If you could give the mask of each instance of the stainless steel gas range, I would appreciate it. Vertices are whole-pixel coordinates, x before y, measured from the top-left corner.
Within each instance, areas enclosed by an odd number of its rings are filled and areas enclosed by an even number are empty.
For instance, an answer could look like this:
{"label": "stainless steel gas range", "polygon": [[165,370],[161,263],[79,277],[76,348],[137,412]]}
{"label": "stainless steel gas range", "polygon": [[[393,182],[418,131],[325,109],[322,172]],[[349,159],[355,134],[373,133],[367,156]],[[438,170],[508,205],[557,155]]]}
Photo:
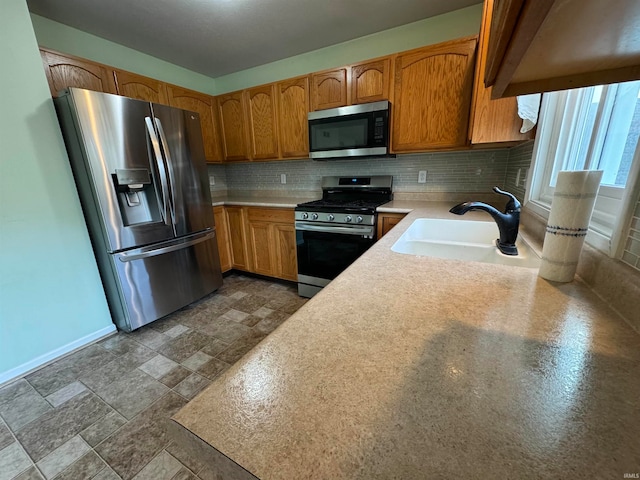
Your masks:
{"label": "stainless steel gas range", "polygon": [[392,176],[364,176],[342,177],[332,176],[322,178],[323,197],[319,200],[300,204],[295,208],[295,223],[297,246],[298,270],[298,292],[300,296],[311,297],[317,293],[375,243],[377,218],[376,208],[380,205],[392,200]]}

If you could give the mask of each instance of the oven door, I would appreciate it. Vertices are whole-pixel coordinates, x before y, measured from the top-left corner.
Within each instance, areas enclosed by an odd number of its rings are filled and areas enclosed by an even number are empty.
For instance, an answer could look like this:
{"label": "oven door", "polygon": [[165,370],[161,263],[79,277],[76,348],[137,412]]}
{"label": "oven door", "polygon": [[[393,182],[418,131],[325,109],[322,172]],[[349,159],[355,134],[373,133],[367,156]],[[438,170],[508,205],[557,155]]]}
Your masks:
{"label": "oven door", "polygon": [[375,243],[375,226],[322,224],[307,222],[296,222],[297,257],[298,261],[298,292],[300,296],[311,297],[335,278],[369,248]]}

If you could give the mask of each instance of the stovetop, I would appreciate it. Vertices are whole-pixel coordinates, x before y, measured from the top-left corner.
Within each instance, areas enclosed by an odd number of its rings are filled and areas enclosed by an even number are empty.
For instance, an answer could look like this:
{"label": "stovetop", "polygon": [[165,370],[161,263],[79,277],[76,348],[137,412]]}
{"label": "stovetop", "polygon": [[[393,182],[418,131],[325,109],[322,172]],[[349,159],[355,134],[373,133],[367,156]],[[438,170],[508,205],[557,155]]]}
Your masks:
{"label": "stovetop", "polygon": [[320,212],[318,211],[333,211],[355,213],[363,212],[364,213],[373,213],[378,206],[388,201],[375,201],[360,199],[321,199],[319,200],[299,204],[296,209],[299,211],[303,210]]}

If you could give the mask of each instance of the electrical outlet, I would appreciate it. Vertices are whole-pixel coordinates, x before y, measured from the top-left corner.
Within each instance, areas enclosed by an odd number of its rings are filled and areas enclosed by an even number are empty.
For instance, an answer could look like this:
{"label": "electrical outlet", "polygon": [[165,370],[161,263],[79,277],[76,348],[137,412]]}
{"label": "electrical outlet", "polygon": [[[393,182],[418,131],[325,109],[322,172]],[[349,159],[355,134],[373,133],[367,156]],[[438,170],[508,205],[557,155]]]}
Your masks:
{"label": "electrical outlet", "polygon": [[521,168],[518,168],[515,182],[515,186],[519,186],[520,184],[521,172]]}
{"label": "electrical outlet", "polygon": [[482,169],[480,168],[478,168],[475,173],[478,176],[482,174]]}
{"label": "electrical outlet", "polygon": [[529,172],[529,168],[527,168],[526,170],[525,168],[524,178],[523,176],[522,182],[523,186],[526,186],[527,181]]}
{"label": "electrical outlet", "polygon": [[210,175],[209,178],[209,182],[210,186],[214,186],[215,184],[215,179],[213,175]]}
{"label": "electrical outlet", "polygon": [[281,185],[282,184],[286,184],[286,174],[284,173],[283,172],[280,176]]}
{"label": "electrical outlet", "polygon": [[421,171],[419,171],[418,179],[418,183],[426,183],[427,175],[427,171],[423,170]]}

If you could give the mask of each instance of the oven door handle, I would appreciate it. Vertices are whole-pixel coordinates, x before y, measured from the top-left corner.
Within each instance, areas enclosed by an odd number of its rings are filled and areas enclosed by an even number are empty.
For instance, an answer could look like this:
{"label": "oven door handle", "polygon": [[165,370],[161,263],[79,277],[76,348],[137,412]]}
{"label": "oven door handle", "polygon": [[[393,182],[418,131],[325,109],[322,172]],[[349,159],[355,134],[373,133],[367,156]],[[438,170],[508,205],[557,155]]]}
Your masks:
{"label": "oven door handle", "polygon": [[299,231],[321,232],[328,233],[334,233],[354,235],[371,236],[375,233],[373,227],[352,227],[332,225],[330,226],[324,226],[313,224],[307,224],[295,223],[295,229]]}

